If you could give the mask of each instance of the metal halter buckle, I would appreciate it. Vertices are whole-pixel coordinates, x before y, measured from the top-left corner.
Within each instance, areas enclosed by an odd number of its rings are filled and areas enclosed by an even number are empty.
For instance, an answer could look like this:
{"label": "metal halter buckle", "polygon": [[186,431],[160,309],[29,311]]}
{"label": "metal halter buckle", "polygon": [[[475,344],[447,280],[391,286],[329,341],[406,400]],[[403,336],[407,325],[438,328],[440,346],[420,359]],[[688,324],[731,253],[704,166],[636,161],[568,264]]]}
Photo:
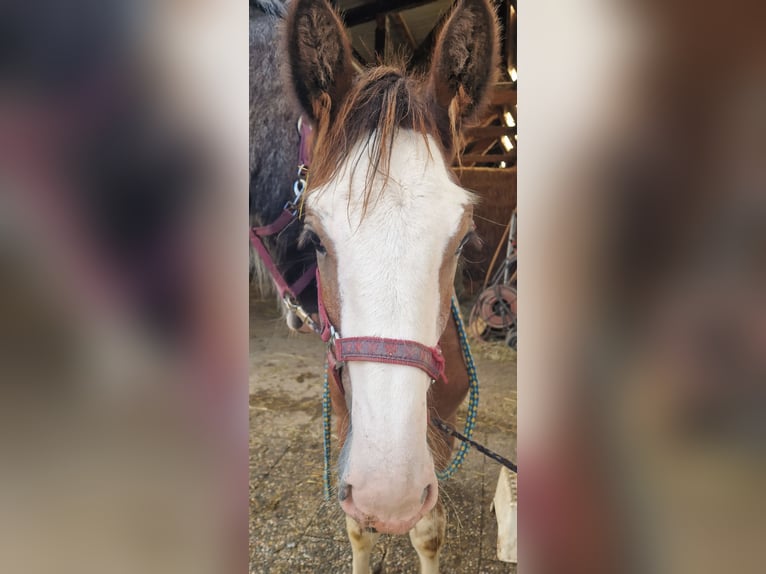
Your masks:
{"label": "metal halter buckle", "polygon": [[305,164],[300,164],[298,167],[297,177],[293,186],[293,192],[295,195],[295,201],[298,201],[306,190],[306,176],[308,175],[309,169]]}
{"label": "metal halter buckle", "polygon": [[335,353],[335,344],[337,340],[341,338],[340,334],[336,330],[334,326],[330,325],[329,330],[330,334],[330,338],[327,342],[328,353],[331,353],[336,360],[334,368],[337,372],[345,366],[345,361],[337,361],[337,357]]}
{"label": "metal halter buckle", "polygon": [[306,188],[307,183],[305,178],[299,176],[294,183],[293,189],[295,197],[293,201],[297,202],[301,197]]}
{"label": "metal halter buckle", "polygon": [[293,186],[294,198],[286,203],[285,209],[296,215],[298,210],[298,206],[302,196],[307,186],[307,180],[308,168],[304,163],[298,166],[296,179]]}
{"label": "metal halter buckle", "polygon": [[287,201],[284,206],[283,208],[284,210],[289,212],[290,213],[295,217],[297,217],[298,207],[295,202],[291,201]]}
{"label": "metal halter buckle", "polygon": [[302,322],[310,327],[314,331],[318,333],[319,331],[319,327],[307,311],[302,307],[298,301],[289,294],[285,293],[282,301],[287,310],[295,314]]}

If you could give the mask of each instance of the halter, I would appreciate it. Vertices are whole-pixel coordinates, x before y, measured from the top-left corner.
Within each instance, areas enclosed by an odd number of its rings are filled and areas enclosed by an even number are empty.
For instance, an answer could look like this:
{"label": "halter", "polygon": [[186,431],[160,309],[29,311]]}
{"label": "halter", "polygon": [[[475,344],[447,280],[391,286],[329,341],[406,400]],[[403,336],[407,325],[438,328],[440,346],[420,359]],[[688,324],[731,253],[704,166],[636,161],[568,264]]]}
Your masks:
{"label": "halter", "polygon": [[293,186],[294,198],[287,202],[278,218],[268,225],[250,227],[250,241],[262,260],[278,291],[279,297],[285,307],[296,315],[318,333],[319,329],[308,313],[303,309],[298,300],[298,296],[308,287],[314,277],[317,268],[315,262],[293,283],[289,285],[278,268],[265,245],[263,238],[279,234],[290,224],[299,217],[299,205],[307,183],[308,165],[310,160],[309,137],[312,131],[311,125],[300,116],[297,127],[300,136],[299,165],[296,179]]}
{"label": "halter", "polygon": [[323,300],[319,271],[317,267],[316,274],[319,314],[321,327],[320,336],[327,345],[327,362],[338,387],[344,395],[345,391],[342,382],[342,369],[349,361],[373,362],[409,366],[419,368],[429,376],[432,383],[441,378],[446,384],[445,362],[439,345],[429,347],[417,341],[376,337],[342,337],[332,324],[327,313]]}

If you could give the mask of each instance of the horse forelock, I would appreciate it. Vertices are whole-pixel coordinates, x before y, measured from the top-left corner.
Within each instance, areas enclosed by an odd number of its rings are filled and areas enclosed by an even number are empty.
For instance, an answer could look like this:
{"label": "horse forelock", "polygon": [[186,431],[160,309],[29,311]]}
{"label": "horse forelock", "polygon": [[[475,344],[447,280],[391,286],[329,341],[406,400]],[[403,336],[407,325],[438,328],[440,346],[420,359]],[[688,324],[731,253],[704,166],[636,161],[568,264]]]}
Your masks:
{"label": "horse forelock", "polygon": [[[421,135],[433,158],[434,153],[429,142],[438,142],[439,148],[436,152],[446,158],[450,157],[455,144],[447,115],[439,110],[430,97],[423,79],[406,73],[403,66],[380,66],[366,71],[356,80],[337,113],[320,120],[314,148],[309,193],[335,178],[341,168],[362,142],[362,153],[366,152],[370,159],[367,168],[364,191],[364,211],[374,200],[373,189],[385,189],[388,180],[392,148],[397,133],[402,127]],[[377,176],[382,178],[382,185],[374,185]],[[351,167],[356,170],[359,155]]]}

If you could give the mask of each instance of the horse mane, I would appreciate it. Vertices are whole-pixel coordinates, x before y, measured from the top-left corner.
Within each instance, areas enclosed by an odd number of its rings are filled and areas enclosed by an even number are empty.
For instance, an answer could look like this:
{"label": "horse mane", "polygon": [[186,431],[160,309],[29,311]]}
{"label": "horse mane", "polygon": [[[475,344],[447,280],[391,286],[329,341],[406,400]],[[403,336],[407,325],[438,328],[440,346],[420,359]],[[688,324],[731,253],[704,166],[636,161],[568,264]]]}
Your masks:
{"label": "horse mane", "polygon": [[316,114],[319,119],[311,167],[310,186],[315,189],[333,179],[359,142],[365,142],[351,169],[355,169],[363,153],[367,152],[371,160],[366,174],[363,203],[363,217],[374,198],[373,194],[375,175],[383,176],[381,191],[388,183],[391,154],[396,134],[400,128],[409,129],[422,136],[433,158],[427,135],[434,137],[443,151],[450,155],[454,147],[455,129],[450,129],[447,114],[440,114],[422,78],[406,74],[403,65],[389,65],[372,68],[363,72],[353,85],[337,112],[330,115],[326,108]]}

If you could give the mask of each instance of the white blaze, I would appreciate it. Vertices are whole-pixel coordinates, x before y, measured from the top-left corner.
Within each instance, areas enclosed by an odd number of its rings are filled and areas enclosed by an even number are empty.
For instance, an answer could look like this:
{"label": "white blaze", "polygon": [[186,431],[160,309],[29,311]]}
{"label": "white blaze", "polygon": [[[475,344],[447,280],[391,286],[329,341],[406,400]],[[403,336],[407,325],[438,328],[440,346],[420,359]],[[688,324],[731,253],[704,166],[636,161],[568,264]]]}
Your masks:
{"label": "white blaze", "polygon": [[[415,340],[431,347],[437,343],[444,325],[440,321],[439,275],[449,240],[457,231],[471,195],[454,183],[442,159],[437,143],[430,137],[428,147],[422,136],[408,130],[399,130],[392,147],[388,183],[380,194],[384,176],[376,175],[372,199],[363,218],[363,197],[370,159],[368,149],[359,144],[336,179],[310,195],[307,204],[312,216],[318,219],[332,247],[337,266],[340,312],[340,332],[343,337],[367,336]],[[433,476],[432,462],[426,444],[426,394],[430,380],[425,373],[413,367],[354,361],[346,366],[351,382],[351,403],[353,434],[350,448],[348,474],[356,477],[355,489],[365,488],[360,482],[395,479],[420,480],[425,473]]]}

